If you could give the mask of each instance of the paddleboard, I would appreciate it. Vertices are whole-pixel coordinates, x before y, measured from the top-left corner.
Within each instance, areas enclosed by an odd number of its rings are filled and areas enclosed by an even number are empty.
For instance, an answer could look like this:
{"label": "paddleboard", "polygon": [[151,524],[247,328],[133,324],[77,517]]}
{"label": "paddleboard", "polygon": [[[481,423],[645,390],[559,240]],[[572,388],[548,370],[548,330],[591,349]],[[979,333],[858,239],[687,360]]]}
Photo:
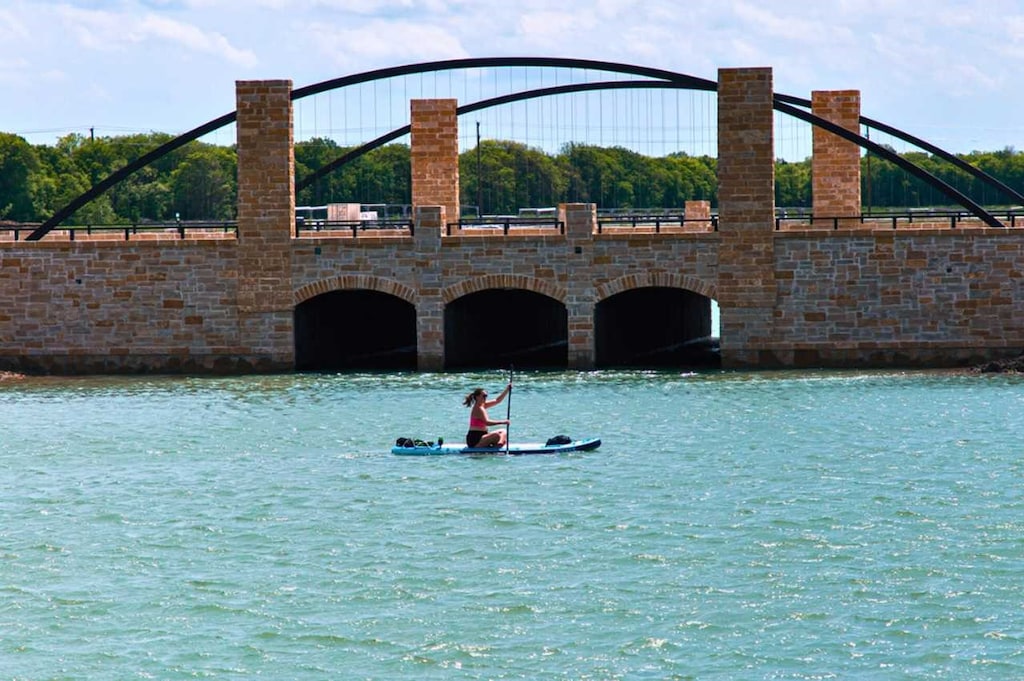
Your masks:
{"label": "paddleboard", "polygon": [[514,455],[555,454],[580,451],[589,451],[598,448],[602,441],[596,437],[590,439],[578,440],[563,444],[548,445],[544,443],[512,443],[506,452],[506,448],[472,448],[461,445],[454,445],[450,444],[427,446],[394,446],[391,450],[392,454],[406,456],[468,455],[472,456],[491,455]]}

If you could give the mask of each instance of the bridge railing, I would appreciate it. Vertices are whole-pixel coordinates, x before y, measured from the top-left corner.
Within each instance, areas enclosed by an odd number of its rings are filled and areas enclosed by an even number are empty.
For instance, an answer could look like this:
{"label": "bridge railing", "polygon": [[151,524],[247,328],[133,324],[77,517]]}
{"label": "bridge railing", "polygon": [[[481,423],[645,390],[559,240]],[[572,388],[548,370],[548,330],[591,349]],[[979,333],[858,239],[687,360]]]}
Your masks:
{"label": "bridge railing", "polygon": [[[106,225],[95,225],[91,224],[62,226],[53,230],[51,239],[59,239],[65,237],[72,242],[83,238],[98,239],[115,239],[128,241],[134,238],[156,238],[175,236],[180,239],[191,238],[222,238],[225,234],[237,234],[237,222],[232,220],[218,221],[179,221],[175,221]],[[10,235],[14,241],[19,241],[36,229],[40,225],[31,223],[0,223],[0,237]]]}
{"label": "bridge railing", "polygon": [[[786,227],[799,229],[802,225],[806,224],[813,228],[837,230],[841,228],[849,228],[856,224],[887,224],[892,229],[922,227],[934,227],[938,225],[946,225],[950,229],[956,229],[963,223],[978,224],[978,218],[972,213],[965,211],[924,209],[895,212],[865,213],[856,215],[838,216],[815,216],[809,212],[797,211],[778,211],[775,218],[775,229],[780,232]],[[1024,226],[1024,209],[1015,208],[1002,211],[991,211],[992,215],[1011,228]]]}
{"label": "bridge railing", "polygon": [[656,214],[650,215],[636,214],[619,214],[603,215],[599,214],[597,218],[597,230],[600,234],[605,227],[628,227],[632,229],[653,227],[655,233],[660,233],[663,228],[680,228],[690,231],[718,231],[718,214],[713,214],[708,217],[688,218],[683,214]]}
{"label": "bridge railing", "polygon": [[296,233],[298,237],[304,233],[317,235],[328,236],[332,233],[343,232],[357,239],[360,233],[386,231],[392,231],[402,234],[414,235],[415,231],[413,221],[409,219],[384,218],[380,219],[356,220],[338,220],[312,219],[296,217]]}
{"label": "bridge railing", "polygon": [[451,236],[454,230],[461,232],[467,230],[480,231],[476,233],[486,233],[501,230],[504,235],[509,235],[512,230],[519,229],[535,229],[556,231],[560,234],[565,234],[565,226],[564,222],[554,218],[524,218],[509,216],[485,216],[478,218],[464,219],[454,223],[446,223],[446,235]]}

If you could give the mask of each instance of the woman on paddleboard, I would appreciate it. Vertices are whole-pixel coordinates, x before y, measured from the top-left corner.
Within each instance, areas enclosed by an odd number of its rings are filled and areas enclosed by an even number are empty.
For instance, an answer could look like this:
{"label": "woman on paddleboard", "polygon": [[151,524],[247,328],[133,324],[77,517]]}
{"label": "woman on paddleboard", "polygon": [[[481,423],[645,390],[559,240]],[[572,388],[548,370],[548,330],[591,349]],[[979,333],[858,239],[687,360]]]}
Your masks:
{"label": "woman on paddleboard", "polygon": [[467,395],[464,400],[464,406],[471,406],[469,429],[466,436],[466,443],[468,447],[503,447],[506,442],[506,430],[488,431],[489,426],[510,425],[510,420],[491,420],[487,413],[488,409],[502,402],[510,392],[512,386],[510,382],[495,400],[487,401],[488,394],[483,388],[477,388]]}

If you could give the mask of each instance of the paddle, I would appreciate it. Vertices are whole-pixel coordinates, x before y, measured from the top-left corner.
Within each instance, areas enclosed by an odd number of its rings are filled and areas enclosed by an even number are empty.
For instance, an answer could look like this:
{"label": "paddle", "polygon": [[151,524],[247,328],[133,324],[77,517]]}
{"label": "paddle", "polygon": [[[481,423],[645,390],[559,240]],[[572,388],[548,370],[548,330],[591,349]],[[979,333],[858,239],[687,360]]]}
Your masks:
{"label": "paddle", "polygon": [[509,452],[510,436],[509,438],[510,430],[510,424],[511,402],[513,374],[514,367],[510,365],[509,374],[509,391],[507,397],[507,413],[506,418],[509,422],[506,426],[506,448],[505,452],[507,456]]}

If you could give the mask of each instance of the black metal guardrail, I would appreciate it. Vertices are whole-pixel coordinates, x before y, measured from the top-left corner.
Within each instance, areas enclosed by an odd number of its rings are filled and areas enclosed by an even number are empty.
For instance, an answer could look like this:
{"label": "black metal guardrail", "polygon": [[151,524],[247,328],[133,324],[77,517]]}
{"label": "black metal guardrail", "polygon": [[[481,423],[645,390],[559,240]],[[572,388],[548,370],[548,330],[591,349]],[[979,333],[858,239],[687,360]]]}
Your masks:
{"label": "black metal guardrail", "polygon": [[602,233],[603,226],[608,225],[624,226],[628,225],[632,228],[654,225],[655,233],[660,233],[662,226],[669,227],[676,226],[683,227],[688,223],[692,224],[703,223],[710,223],[713,231],[718,231],[718,214],[713,214],[707,218],[686,218],[684,214],[666,215],[659,214],[651,215],[616,214],[618,215],[599,215],[597,219],[597,233]]}
{"label": "black metal guardrail", "polygon": [[446,224],[446,234],[451,237],[453,228],[466,228],[501,229],[504,235],[508,235],[511,230],[519,228],[550,229],[557,230],[560,235],[565,233],[565,223],[556,219],[523,218],[498,216],[462,220]]}
{"label": "black metal guardrail", "polygon": [[[131,240],[132,236],[149,233],[175,234],[181,239],[185,239],[189,232],[204,231],[219,231],[223,233],[237,233],[237,221],[170,221],[109,225],[78,225],[57,227],[57,231],[67,231],[69,240],[76,241],[76,235],[84,234],[89,235],[111,232],[122,232],[126,241]],[[21,240],[21,232],[33,232],[39,225],[26,223],[15,225],[0,225],[0,232],[12,233],[15,241]]]}
{"label": "black metal guardrail", "polygon": [[[831,226],[831,230],[837,230],[854,222],[864,223],[871,222],[889,222],[893,230],[897,230],[901,223],[909,224],[927,222],[948,222],[950,229],[956,229],[959,223],[965,221],[977,221],[977,217],[972,213],[964,211],[912,211],[893,213],[872,213],[844,216],[815,216],[809,213],[777,214],[775,218],[775,228],[778,232],[784,223],[809,223],[812,227],[817,223],[824,223]],[[1000,219],[1011,228],[1016,228],[1019,220],[1024,226],[1024,212],[1013,210],[1001,212],[992,212],[992,215]]]}
{"label": "black metal guardrail", "polygon": [[411,219],[392,219],[350,220],[341,221],[333,220],[308,219],[300,217],[296,219],[296,235],[306,232],[343,231],[350,231],[353,238],[358,238],[359,232],[371,230],[407,230],[410,236],[415,234],[414,223]]}
{"label": "black metal guardrail", "polygon": [[[845,216],[814,216],[809,210],[786,210],[776,212],[774,229],[779,232],[785,223],[825,224],[834,231],[851,223],[888,222],[893,230],[898,229],[900,224],[910,225],[925,222],[948,222],[949,229],[956,229],[960,222],[977,220],[972,213],[964,211],[943,211],[927,210],[892,213],[869,213]],[[171,221],[138,223],[123,225],[86,225],[61,227],[57,230],[67,232],[69,240],[74,241],[78,234],[92,235],[107,232],[122,232],[126,241],[137,235],[147,233],[174,233],[181,239],[187,238],[189,232],[218,231],[225,233],[237,233],[237,221]],[[368,230],[404,230],[414,236],[414,221],[407,219],[391,219],[342,221],[300,218],[296,219],[296,232],[350,231],[353,238]],[[608,214],[597,217],[597,230],[600,234],[604,226],[629,226],[633,228],[653,225],[657,234],[664,227],[684,226],[688,223],[711,223],[712,230],[717,232],[719,228],[719,215],[713,214],[708,218],[687,218],[683,215],[659,214],[655,215]],[[455,228],[463,227],[500,229],[505,236],[517,228],[536,228],[556,230],[560,235],[565,233],[564,222],[554,219],[523,218],[498,216],[463,220],[445,225],[449,237]],[[1011,228],[1024,227],[1024,210],[1017,208],[991,212]],[[0,223],[0,233],[12,233],[15,241],[21,240],[23,233],[32,233],[39,225],[31,223]]]}

